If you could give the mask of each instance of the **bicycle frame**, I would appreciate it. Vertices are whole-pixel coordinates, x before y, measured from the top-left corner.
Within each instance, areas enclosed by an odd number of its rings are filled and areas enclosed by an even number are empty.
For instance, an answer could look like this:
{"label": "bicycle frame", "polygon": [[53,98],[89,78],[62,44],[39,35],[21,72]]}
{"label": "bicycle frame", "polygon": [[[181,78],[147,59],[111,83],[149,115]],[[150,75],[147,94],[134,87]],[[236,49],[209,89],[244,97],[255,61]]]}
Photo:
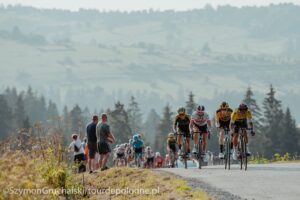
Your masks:
{"label": "bicycle frame", "polygon": [[203,150],[202,148],[203,144],[203,133],[199,131],[195,132],[193,132],[199,134],[198,139],[198,150],[197,154],[198,164],[198,168],[200,169],[202,168],[203,156],[202,158]]}
{"label": "bicycle frame", "polygon": [[173,168],[176,166],[176,155],[174,151],[172,150],[170,150],[170,161],[169,165],[172,169]]}
{"label": "bicycle frame", "polygon": [[229,169],[230,171],[230,166],[231,144],[231,135],[229,133],[229,129],[226,127],[222,128],[224,129],[224,137],[225,153],[224,157],[225,163],[225,169]]}
{"label": "bicycle frame", "polygon": [[[186,139],[187,141],[186,137],[184,137],[183,133],[177,133],[176,136],[178,135],[182,135],[180,136],[183,137],[182,145],[181,149],[183,157],[182,155],[182,157],[184,161],[185,169],[187,169],[187,159],[186,152],[187,154],[186,149],[187,142]],[[176,139],[177,141],[177,138]]]}

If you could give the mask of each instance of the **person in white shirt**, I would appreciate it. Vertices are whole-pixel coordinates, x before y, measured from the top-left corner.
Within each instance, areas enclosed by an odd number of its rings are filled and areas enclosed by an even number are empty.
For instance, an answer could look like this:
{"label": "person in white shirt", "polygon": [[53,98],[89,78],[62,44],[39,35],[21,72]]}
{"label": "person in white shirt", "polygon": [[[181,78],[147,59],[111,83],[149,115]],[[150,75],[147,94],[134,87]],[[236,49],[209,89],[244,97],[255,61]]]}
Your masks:
{"label": "person in white shirt", "polygon": [[72,134],[72,138],[73,140],[69,146],[70,151],[72,149],[73,149],[74,155],[74,162],[77,164],[79,164],[78,172],[84,172],[85,170],[85,164],[84,166],[83,162],[85,159],[84,155],[84,151],[83,146],[80,139],[79,138],[77,134]]}

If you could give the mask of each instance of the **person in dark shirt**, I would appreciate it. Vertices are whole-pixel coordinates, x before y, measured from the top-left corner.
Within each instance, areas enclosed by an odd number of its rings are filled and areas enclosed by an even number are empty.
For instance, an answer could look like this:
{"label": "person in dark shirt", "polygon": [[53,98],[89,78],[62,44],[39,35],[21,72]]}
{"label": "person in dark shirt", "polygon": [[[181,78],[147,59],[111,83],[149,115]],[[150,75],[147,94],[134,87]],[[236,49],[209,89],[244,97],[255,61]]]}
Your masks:
{"label": "person in dark shirt", "polygon": [[101,171],[108,169],[108,168],[106,165],[108,159],[110,154],[111,150],[109,143],[111,143],[115,142],[115,138],[111,132],[110,130],[110,126],[107,123],[107,114],[102,114],[101,118],[102,122],[99,122],[97,125],[96,129],[97,141],[98,151],[100,155],[99,164],[101,168]]}
{"label": "person in dark shirt", "polygon": [[92,162],[94,162],[95,155],[97,151],[97,143],[96,128],[98,121],[98,116],[94,115],[96,116],[93,116],[92,121],[91,123],[87,125],[86,131],[87,135],[87,142],[89,153],[88,152],[89,157],[89,161],[88,162],[90,173],[94,172],[93,171],[92,166]]}

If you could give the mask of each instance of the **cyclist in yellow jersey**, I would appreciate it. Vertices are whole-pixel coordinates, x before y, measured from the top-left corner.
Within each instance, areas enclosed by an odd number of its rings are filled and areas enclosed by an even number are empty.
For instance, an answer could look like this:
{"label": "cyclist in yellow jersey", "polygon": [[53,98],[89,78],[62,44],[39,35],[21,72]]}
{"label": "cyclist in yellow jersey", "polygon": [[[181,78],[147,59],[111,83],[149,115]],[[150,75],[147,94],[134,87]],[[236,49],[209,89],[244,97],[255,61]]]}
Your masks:
{"label": "cyclist in yellow jersey", "polygon": [[222,102],[219,109],[216,112],[216,120],[215,118],[216,127],[218,128],[219,132],[219,141],[220,149],[219,158],[222,159],[224,158],[224,131],[226,128],[229,132],[231,117],[231,115],[233,111],[229,106],[230,105],[226,102]]}
{"label": "cyclist in yellow jersey", "polygon": [[[239,129],[244,128],[250,128],[251,132],[251,135],[254,136],[255,134],[254,130],[253,132],[252,114],[249,110],[247,105],[243,103],[242,102],[239,106],[239,108],[234,111],[231,116],[231,130],[233,133],[233,140],[232,138],[233,146],[233,159],[236,160],[237,158],[237,151],[238,139],[238,135]],[[248,136],[246,134],[247,153],[249,157],[250,155],[250,154],[248,146]]]}

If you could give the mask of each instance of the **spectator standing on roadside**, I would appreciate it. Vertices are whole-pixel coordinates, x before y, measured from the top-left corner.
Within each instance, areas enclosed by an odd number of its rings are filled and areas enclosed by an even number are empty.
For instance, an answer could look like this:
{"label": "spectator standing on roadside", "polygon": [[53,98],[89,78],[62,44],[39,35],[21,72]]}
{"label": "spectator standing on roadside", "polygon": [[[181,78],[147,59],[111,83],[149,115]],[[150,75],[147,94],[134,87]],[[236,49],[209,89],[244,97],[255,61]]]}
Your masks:
{"label": "spectator standing on roadside", "polygon": [[102,114],[101,117],[101,122],[98,123],[96,128],[97,140],[98,151],[100,155],[99,163],[101,170],[102,171],[108,169],[108,167],[106,166],[111,150],[109,143],[111,143],[115,142],[115,138],[111,132],[110,129],[110,127],[107,122],[107,114]]}
{"label": "spectator standing on roadside", "polygon": [[90,122],[87,126],[86,130],[87,136],[88,154],[89,157],[88,164],[90,172],[91,174],[95,169],[93,163],[95,159],[95,155],[97,151],[97,140],[96,129],[98,122],[98,116],[94,115],[92,118],[92,122]]}

